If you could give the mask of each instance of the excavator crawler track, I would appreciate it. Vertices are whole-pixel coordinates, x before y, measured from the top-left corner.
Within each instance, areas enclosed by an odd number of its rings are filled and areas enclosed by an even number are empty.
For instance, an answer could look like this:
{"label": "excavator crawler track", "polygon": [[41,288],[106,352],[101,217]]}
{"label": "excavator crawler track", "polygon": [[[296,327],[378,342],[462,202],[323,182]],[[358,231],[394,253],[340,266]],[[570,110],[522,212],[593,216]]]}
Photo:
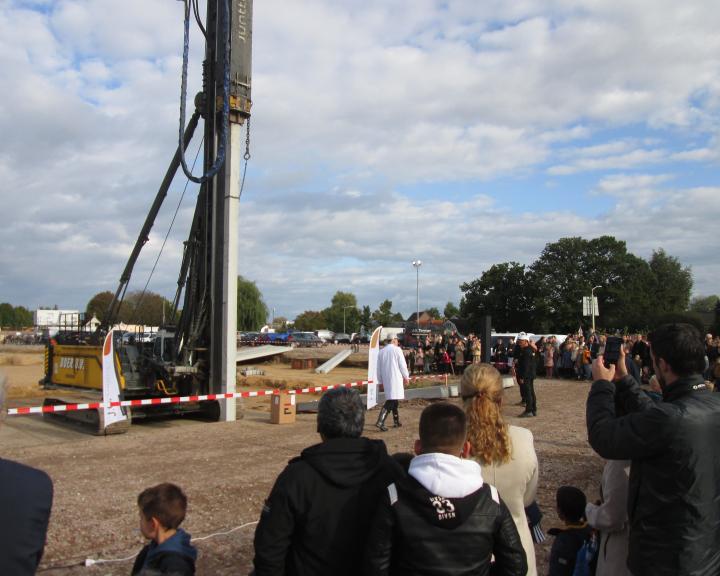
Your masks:
{"label": "excavator crawler track", "polygon": [[[131,413],[129,408],[125,408],[128,418],[127,420],[114,423],[105,428],[104,419],[104,413],[102,409],[94,409],[60,412],[43,412],[43,419],[48,422],[83,430],[84,431],[96,435],[100,435],[123,434],[129,430],[131,423]],[[75,398],[71,399],[47,398],[43,401],[43,406],[54,406],[66,404],[75,404],[81,402],[89,401],[93,402],[98,400],[79,399]]]}

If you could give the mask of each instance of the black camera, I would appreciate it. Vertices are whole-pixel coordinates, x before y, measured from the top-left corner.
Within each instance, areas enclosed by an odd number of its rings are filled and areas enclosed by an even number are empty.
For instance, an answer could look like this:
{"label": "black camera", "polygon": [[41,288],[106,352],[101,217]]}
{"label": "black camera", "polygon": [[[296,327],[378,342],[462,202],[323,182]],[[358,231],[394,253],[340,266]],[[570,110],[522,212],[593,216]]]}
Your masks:
{"label": "black camera", "polygon": [[623,344],[623,341],[621,337],[613,336],[609,336],[606,341],[605,348],[603,355],[605,365],[616,364],[619,359],[620,354],[620,350]]}

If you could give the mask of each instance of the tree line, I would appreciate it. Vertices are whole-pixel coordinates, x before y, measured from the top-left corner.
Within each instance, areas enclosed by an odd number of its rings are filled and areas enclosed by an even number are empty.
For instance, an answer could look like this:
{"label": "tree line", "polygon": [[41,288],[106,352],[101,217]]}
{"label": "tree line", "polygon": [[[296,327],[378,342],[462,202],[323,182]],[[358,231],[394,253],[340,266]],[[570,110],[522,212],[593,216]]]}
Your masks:
{"label": "tree line", "polygon": [[21,329],[33,325],[33,312],[22,306],[14,306],[5,302],[0,304],[0,327],[7,329]]}
{"label": "tree line", "polygon": [[[461,316],[467,318],[472,328],[479,329],[481,316],[491,315],[493,327],[500,332],[531,330],[540,333],[566,333],[591,324],[591,317],[583,317],[582,298],[590,296],[593,286],[598,302],[598,325],[605,330],[639,331],[679,315],[687,318],[693,281],[690,268],[681,264],[678,260],[661,249],[653,252],[648,261],[628,252],[626,243],[608,235],[589,240],[578,237],[564,238],[546,245],[537,259],[527,266],[514,262],[505,262],[493,265],[478,278],[462,284]],[[705,305],[718,297],[711,297],[696,304]]]}
{"label": "tree line", "polygon": [[[664,319],[671,319],[680,315],[687,319],[687,313],[715,313],[716,331],[720,330],[720,298],[715,295],[690,298],[693,283],[691,270],[660,248],[647,261],[629,252],[625,242],[608,235],[589,240],[578,237],[564,238],[546,245],[537,259],[530,266],[508,261],[494,264],[477,278],[461,284],[462,297],[459,308],[449,301],[442,313],[435,307],[424,309],[433,318],[463,318],[471,330],[479,330],[481,317],[491,315],[493,328],[500,333],[530,330],[541,333],[565,333],[589,325],[592,320],[582,315],[582,299],[589,296],[594,286],[600,313],[596,325],[604,330],[642,331]],[[308,331],[327,329],[337,332],[358,332],[361,326],[388,325],[405,321],[403,315],[392,310],[392,301],[385,299],[374,311],[367,305],[359,306],[356,296],[352,292],[336,291],[329,306],[321,310],[305,310],[294,319],[294,329]],[[172,320],[172,303],[157,293],[136,291],[127,295],[120,310],[118,322],[156,326]],[[237,324],[240,331],[255,331],[268,321],[268,308],[256,283],[238,276],[237,287]],[[32,311],[3,302],[0,306],[0,327],[19,328],[33,326]],[[102,321],[113,297],[113,292],[105,291],[92,296],[85,309],[88,321],[94,315]],[[290,322],[284,317],[272,318],[274,329],[286,330]]]}

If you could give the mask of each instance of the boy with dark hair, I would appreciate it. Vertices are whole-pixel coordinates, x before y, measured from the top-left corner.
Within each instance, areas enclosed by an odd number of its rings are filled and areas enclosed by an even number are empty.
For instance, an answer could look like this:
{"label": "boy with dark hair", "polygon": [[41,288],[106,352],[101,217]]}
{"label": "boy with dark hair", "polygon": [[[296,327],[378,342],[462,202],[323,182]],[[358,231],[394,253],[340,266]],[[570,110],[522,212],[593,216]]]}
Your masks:
{"label": "boy with dark hair", "polygon": [[190,544],[190,535],[179,527],[185,517],[187,506],[187,498],[179,487],[170,483],[163,483],[144,490],[138,497],[140,528],[142,535],[152,541],[139,552],[132,569],[131,576],[141,575],[146,576],[155,575],[190,576],[195,574],[196,549]]}
{"label": "boy with dark hair", "polygon": [[491,573],[499,575],[524,575],[527,570],[526,557],[512,517],[494,487],[483,482],[479,464],[471,459],[463,459],[469,455],[470,446],[466,439],[466,419],[464,411],[456,405],[442,402],[427,407],[420,416],[420,437],[415,443],[416,456],[410,463],[408,474],[388,486],[374,519],[365,556],[365,575],[412,575],[416,574],[451,575],[485,575]]}
{"label": "boy with dark hair", "polygon": [[589,538],[592,530],[587,524],[585,517],[585,508],[587,503],[585,494],[578,488],[571,486],[562,486],[557,490],[556,497],[557,512],[559,517],[566,525],[562,528],[552,528],[547,532],[556,538],[551,550],[549,565],[549,576],[571,576],[574,572],[577,555],[584,542]]}

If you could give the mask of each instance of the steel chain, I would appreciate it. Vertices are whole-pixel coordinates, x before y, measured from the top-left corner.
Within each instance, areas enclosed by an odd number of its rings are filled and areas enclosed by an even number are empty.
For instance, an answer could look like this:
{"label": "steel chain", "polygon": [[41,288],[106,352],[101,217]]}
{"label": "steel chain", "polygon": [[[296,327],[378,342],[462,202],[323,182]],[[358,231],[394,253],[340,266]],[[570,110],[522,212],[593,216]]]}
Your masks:
{"label": "steel chain", "polygon": [[245,139],[246,149],[244,155],[244,160],[248,161],[251,157],[250,152],[250,117],[248,117],[246,123],[246,141]]}

